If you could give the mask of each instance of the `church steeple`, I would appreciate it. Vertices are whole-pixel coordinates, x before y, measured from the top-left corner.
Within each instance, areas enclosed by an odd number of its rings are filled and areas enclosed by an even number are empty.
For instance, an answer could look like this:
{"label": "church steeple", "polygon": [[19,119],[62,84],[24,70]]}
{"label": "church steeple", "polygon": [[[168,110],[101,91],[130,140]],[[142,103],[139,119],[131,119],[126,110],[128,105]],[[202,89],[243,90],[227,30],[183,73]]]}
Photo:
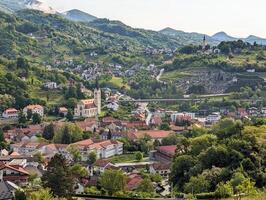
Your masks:
{"label": "church steeple", "polygon": [[203,38],[203,43],[202,48],[204,52],[205,50],[207,45],[206,36],[205,34]]}
{"label": "church steeple", "polygon": [[96,79],[94,93],[94,100],[95,104],[97,107],[97,114],[99,115],[101,112],[101,91],[98,80],[98,76]]}

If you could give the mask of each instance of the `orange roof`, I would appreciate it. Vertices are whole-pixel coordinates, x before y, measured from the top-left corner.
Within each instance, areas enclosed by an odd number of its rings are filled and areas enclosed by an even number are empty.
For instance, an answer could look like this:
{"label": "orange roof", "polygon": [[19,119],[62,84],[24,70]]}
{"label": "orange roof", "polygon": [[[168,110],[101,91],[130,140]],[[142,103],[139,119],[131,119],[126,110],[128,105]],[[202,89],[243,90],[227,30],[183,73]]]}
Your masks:
{"label": "orange roof", "polygon": [[130,134],[131,139],[138,139],[142,138],[146,135],[150,136],[153,139],[158,139],[167,137],[172,133],[171,131],[157,130],[147,130],[145,131],[140,131],[134,132]]}
{"label": "orange roof", "polygon": [[176,147],[177,149],[176,145],[172,145],[168,146],[160,146],[156,148],[158,151],[166,153],[171,155],[175,155]]}
{"label": "orange roof", "polygon": [[10,109],[6,109],[5,112],[6,113],[14,112],[18,112],[18,110],[14,108],[8,108]]}
{"label": "orange roof", "polygon": [[69,145],[65,144],[50,144],[45,146],[51,149],[56,150],[60,148],[65,148]]}
{"label": "orange roof", "polygon": [[90,139],[86,139],[88,140],[84,140],[74,143],[76,145],[85,146],[89,146],[93,144],[93,141]]}
{"label": "orange roof", "polygon": [[30,175],[25,169],[20,166],[14,165],[10,165],[2,163],[1,165],[0,163],[0,170],[5,169],[3,168],[8,168],[15,171],[22,173],[26,175]]}
{"label": "orange roof", "polygon": [[95,143],[91,145],[90,146],[91,149],[99,149],[106,148],[111,145],[119,144],[123,144],[122,143],[118,141],[106,140],[104,141],[100,141],[102,142]]}
{"label": "orange roof", "polygon": [[40,105],[36,105],[38,104],[34,105],[30,105],[26,106],[26,108],[31,110],[36,109],[42,109],[44,108]]}
{"label": "orange roof", "polygon": [[68,109],[65,107],[60,107],[59,110],[59,112],[68,112]]}
{"label": "orange roof", "polygon": [[9,155],[14,156],[19,156],[20,154],[16,152],[13,152]]}

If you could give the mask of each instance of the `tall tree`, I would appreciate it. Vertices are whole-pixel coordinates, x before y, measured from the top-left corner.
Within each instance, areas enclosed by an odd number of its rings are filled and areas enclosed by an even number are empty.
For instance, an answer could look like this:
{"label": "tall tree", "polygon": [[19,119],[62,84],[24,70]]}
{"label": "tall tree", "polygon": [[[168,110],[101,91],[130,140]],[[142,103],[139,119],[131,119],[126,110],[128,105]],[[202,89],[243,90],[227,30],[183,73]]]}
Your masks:
{"label": "tall tree", "polygon": [[125,191],[126,182],[126,178],[124,174],[120,171],[116,170],[107,170],[101,175],[100,180],[100,184],[103,189],[107,191],[110,196],[117,192],[121,192]]}
{"label": "tall tree", "polygon": [[42,120],[41,116],[37,113],[34,113],[32,116],[32,120],[33,124],[40,124]]}
{"label": "tall tree", "polygon": [[53,124],[51,122],[49,125],[45,126],[44,130],[42,135],[44,139],[45,138],[47,140],[52,140],[54,136],[55,132],[55,128]]}
{"label": "tall tree", "polygon": [[60,154],[56,154],[51,160],[48,164],[47,169],[44,173],[42,177],[42,181],[45,188],[50,188],[53,194],[59,197],[64,197],[69,198],[70,196],[73,192],[74,180],[71,173],[69,164],[68,164],[66,159],[61,155]]}

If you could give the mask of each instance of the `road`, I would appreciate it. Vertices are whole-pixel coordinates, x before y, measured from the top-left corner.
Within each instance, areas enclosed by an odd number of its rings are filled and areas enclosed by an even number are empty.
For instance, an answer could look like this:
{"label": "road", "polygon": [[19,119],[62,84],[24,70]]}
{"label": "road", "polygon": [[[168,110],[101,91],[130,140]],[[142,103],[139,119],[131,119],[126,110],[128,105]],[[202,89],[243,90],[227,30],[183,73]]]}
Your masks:
{"label": "road", "polygon": [[165,83],[159,79],[161,78],[161,77],[164,71],[164,69],[161,69],[159,74],[156,78],[157,81],[161,83]]}

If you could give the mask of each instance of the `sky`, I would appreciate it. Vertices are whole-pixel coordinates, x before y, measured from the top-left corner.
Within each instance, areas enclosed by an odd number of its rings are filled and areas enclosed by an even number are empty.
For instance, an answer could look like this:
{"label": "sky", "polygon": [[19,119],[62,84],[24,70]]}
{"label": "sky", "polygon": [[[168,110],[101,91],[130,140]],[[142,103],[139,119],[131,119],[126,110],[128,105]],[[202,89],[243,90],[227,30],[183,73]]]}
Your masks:
{"label": "sky", "polygon": [[197,32],[211,35],[220,31],[224,31],[233,36],[238,37],[246,37],[249,35],[256,35],[266,38],[266,0],[41,0],[47,3],[55,9],[62,12],[72,9],[78,9],[101,18],[107,18],[113,20],[119,20],[135,28],[142,28],[154,30],[160,30],[166,27],[170,27],[178,30],[182,30],[188,32]]}

